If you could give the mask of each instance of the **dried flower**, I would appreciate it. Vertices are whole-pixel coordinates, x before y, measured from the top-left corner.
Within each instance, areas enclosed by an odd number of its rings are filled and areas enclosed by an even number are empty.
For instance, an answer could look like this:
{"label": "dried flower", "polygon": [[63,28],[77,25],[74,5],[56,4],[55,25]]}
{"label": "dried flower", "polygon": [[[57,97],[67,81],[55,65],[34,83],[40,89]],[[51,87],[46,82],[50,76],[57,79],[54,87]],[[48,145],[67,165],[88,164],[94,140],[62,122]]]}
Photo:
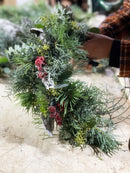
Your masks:
{"label": "dried flower", "polygon": [[38,72],[38,76],[40,79],[44,78],[44,75],[41,71],[39,74]]}
{"label": "dried flower", "polygon": [[49,108],[49,112],[52,113],[56,112],[56,107],[54,106],[50,106]]}
{"label": "dried flower", "polygon": [[62,125],[62,119],[59,113],[57,112],[55,116],[55,120],[58,125]]}
{"label": "dried flower", "polygon": [[42,61],[45,61],[45,58],[43,57],[37,57],[36,60],[38,59]]}
{"label": "dried flower", "polygon": [[52,112],[50,115],[51,118],[54,118],[55,116],[54,112],[53,114]]}
{"label": "dried flower", "polygon": [[35,65],[38,67],[41,67],[40,69],[41,69],[43,64],[44,67],[45,63],[45,58],[43,57],[37,57],[35,61]]}
{"label": "dried flower", "polygon": [[38,71],[44,71],[43,68],[38,66],[38,68],[37,66]]}
{"label": "dried flower", "polygon": [[43,61],[39,59],[36,59],[35,61],[35,65],[39,67],[41,67],[43,63]]}
{"label": "dried flower", "polygon": [[63,112],[64,110],[64,106],[65,102],[63,102],[63,107],[59,102],[57,105],[58,110],[59,108],[59,111]]}

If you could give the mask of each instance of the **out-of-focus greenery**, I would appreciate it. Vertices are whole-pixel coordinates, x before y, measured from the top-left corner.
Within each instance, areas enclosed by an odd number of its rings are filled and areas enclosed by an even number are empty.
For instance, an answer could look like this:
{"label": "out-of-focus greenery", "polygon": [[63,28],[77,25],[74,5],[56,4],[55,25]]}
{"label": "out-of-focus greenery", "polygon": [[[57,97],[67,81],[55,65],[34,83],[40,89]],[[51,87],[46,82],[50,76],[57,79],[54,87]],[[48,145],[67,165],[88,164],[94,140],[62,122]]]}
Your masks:
{"label": "out-of-focus greenery", "polygon": [[4,54],[6,48],[7,50],[9,47],[13,47],[15,44],[20,44],[21,43],[20,39],[20,35],[17,35],[21,33],[17,33],[16,36],[17,37],[12,37],[11,34],[6,32],[2,29],[1,31],[0,29],[0,50],[1,54]]}
{"label": "out-of-focus greenery", "polygon": [[10,69],[9,65],[10,67],[9,63],[8,58],[3,56],[0,56],[0,77],[4,75],[1,75],[4,73],[9,74],[10,73]]}
{"label": "out-of-focus greenery", "polygon": [[71,8],[72,12],[73,10],[73,15],[76,21],[78,22],[82,22],[87,23],[89,19],[92,19],[90,18],[96,15],[93,13],[89,13],[85,12],[80,8],[76,5],[72,5]]}
{"label": "out-of-focus greenery", "polygon": [[51,13],[50,12],[50,7],[43,1],[39,0],[39,3],[37,4],[33,3],[22,6],[15,7],[9,6],[0,6],[0,18],[7,19],[16,24],[19,24],[21,20],[22,17],[27,17],[33,20],[35,20],[42,15],[47,14]]}

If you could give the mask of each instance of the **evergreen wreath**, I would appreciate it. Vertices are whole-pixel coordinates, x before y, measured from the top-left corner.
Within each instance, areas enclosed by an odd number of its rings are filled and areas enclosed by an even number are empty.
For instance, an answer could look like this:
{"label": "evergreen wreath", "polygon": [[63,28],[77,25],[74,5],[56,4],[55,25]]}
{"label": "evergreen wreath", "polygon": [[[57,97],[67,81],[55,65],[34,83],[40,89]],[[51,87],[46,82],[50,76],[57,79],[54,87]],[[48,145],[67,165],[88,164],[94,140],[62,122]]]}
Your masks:
{"label": "evergreen wreath", "polygon": [[59,137],[60,141],[68,141],[71,145],[84,147],[88,144],[97,152],[102,151],[108,155],[112,154],[119,149],[120,144],[111,133],[111,125],[112,123],[110,119],[105,117],[108,112],[105,92],[94,86],[89,86],[84,82],[72,80],[73,68],[73,63],[71,63],[72,58],[77,61],[82,60],[86,61],[86,51],[79,49],[86,38],[87,30],[87,26],[82,23],[77,23],[72,16],[72,11],[62,7],[63,6],[59,6],[54,13],[48,16],[44,17],[41,16],[35,23],[35,29],[32,28],[30,35],[27,39],[26,43],[24,43],[20,46],[16,44],[14,48],[9,48],[8,53],[10,60],[16,67],[12,75],[12,87],[15,94],[21,102],[21,105],[25,107],[27,111],[31,110],[34,114],[34,118],[36,125],[42,123],[51,134],[52,134],[54,127],[54,121],[59,127]]}

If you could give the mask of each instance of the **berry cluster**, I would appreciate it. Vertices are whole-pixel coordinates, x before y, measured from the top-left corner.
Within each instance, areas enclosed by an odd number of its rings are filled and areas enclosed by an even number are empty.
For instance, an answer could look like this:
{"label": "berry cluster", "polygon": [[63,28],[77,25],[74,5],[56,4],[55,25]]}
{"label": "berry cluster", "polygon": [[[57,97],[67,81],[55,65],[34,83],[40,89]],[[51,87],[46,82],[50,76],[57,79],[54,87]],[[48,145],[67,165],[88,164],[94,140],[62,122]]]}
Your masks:
{"label": "berry cluster", "polygon": [[38,76],[41,80],[42,79],[49,74],[45,71],[44,67],[46,63],[45,60],[45,58],[43,57],[37,57],[35,61],[35,66],[37,67],[38,71]]}
{"label": "berry cluster", "polygon": [[50,117],[55,118],[55,120],[58,125],[62,125],[62,119],[59,113],[59,111],[58,113],[55,106],[51,106],[49,107]]}

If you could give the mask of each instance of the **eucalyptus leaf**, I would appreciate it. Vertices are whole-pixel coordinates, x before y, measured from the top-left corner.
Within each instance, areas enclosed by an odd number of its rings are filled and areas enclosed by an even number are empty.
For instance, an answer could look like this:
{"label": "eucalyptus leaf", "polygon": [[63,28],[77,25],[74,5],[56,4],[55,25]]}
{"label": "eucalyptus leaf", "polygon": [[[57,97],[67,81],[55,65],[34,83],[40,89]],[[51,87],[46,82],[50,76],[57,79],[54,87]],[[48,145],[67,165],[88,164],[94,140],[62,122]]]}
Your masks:
{"label": "eucalyptus leaf", "polygon": [[10,74],[11,72],[11,70],[7,67],[6,67],[3,69],[6,74]]}

